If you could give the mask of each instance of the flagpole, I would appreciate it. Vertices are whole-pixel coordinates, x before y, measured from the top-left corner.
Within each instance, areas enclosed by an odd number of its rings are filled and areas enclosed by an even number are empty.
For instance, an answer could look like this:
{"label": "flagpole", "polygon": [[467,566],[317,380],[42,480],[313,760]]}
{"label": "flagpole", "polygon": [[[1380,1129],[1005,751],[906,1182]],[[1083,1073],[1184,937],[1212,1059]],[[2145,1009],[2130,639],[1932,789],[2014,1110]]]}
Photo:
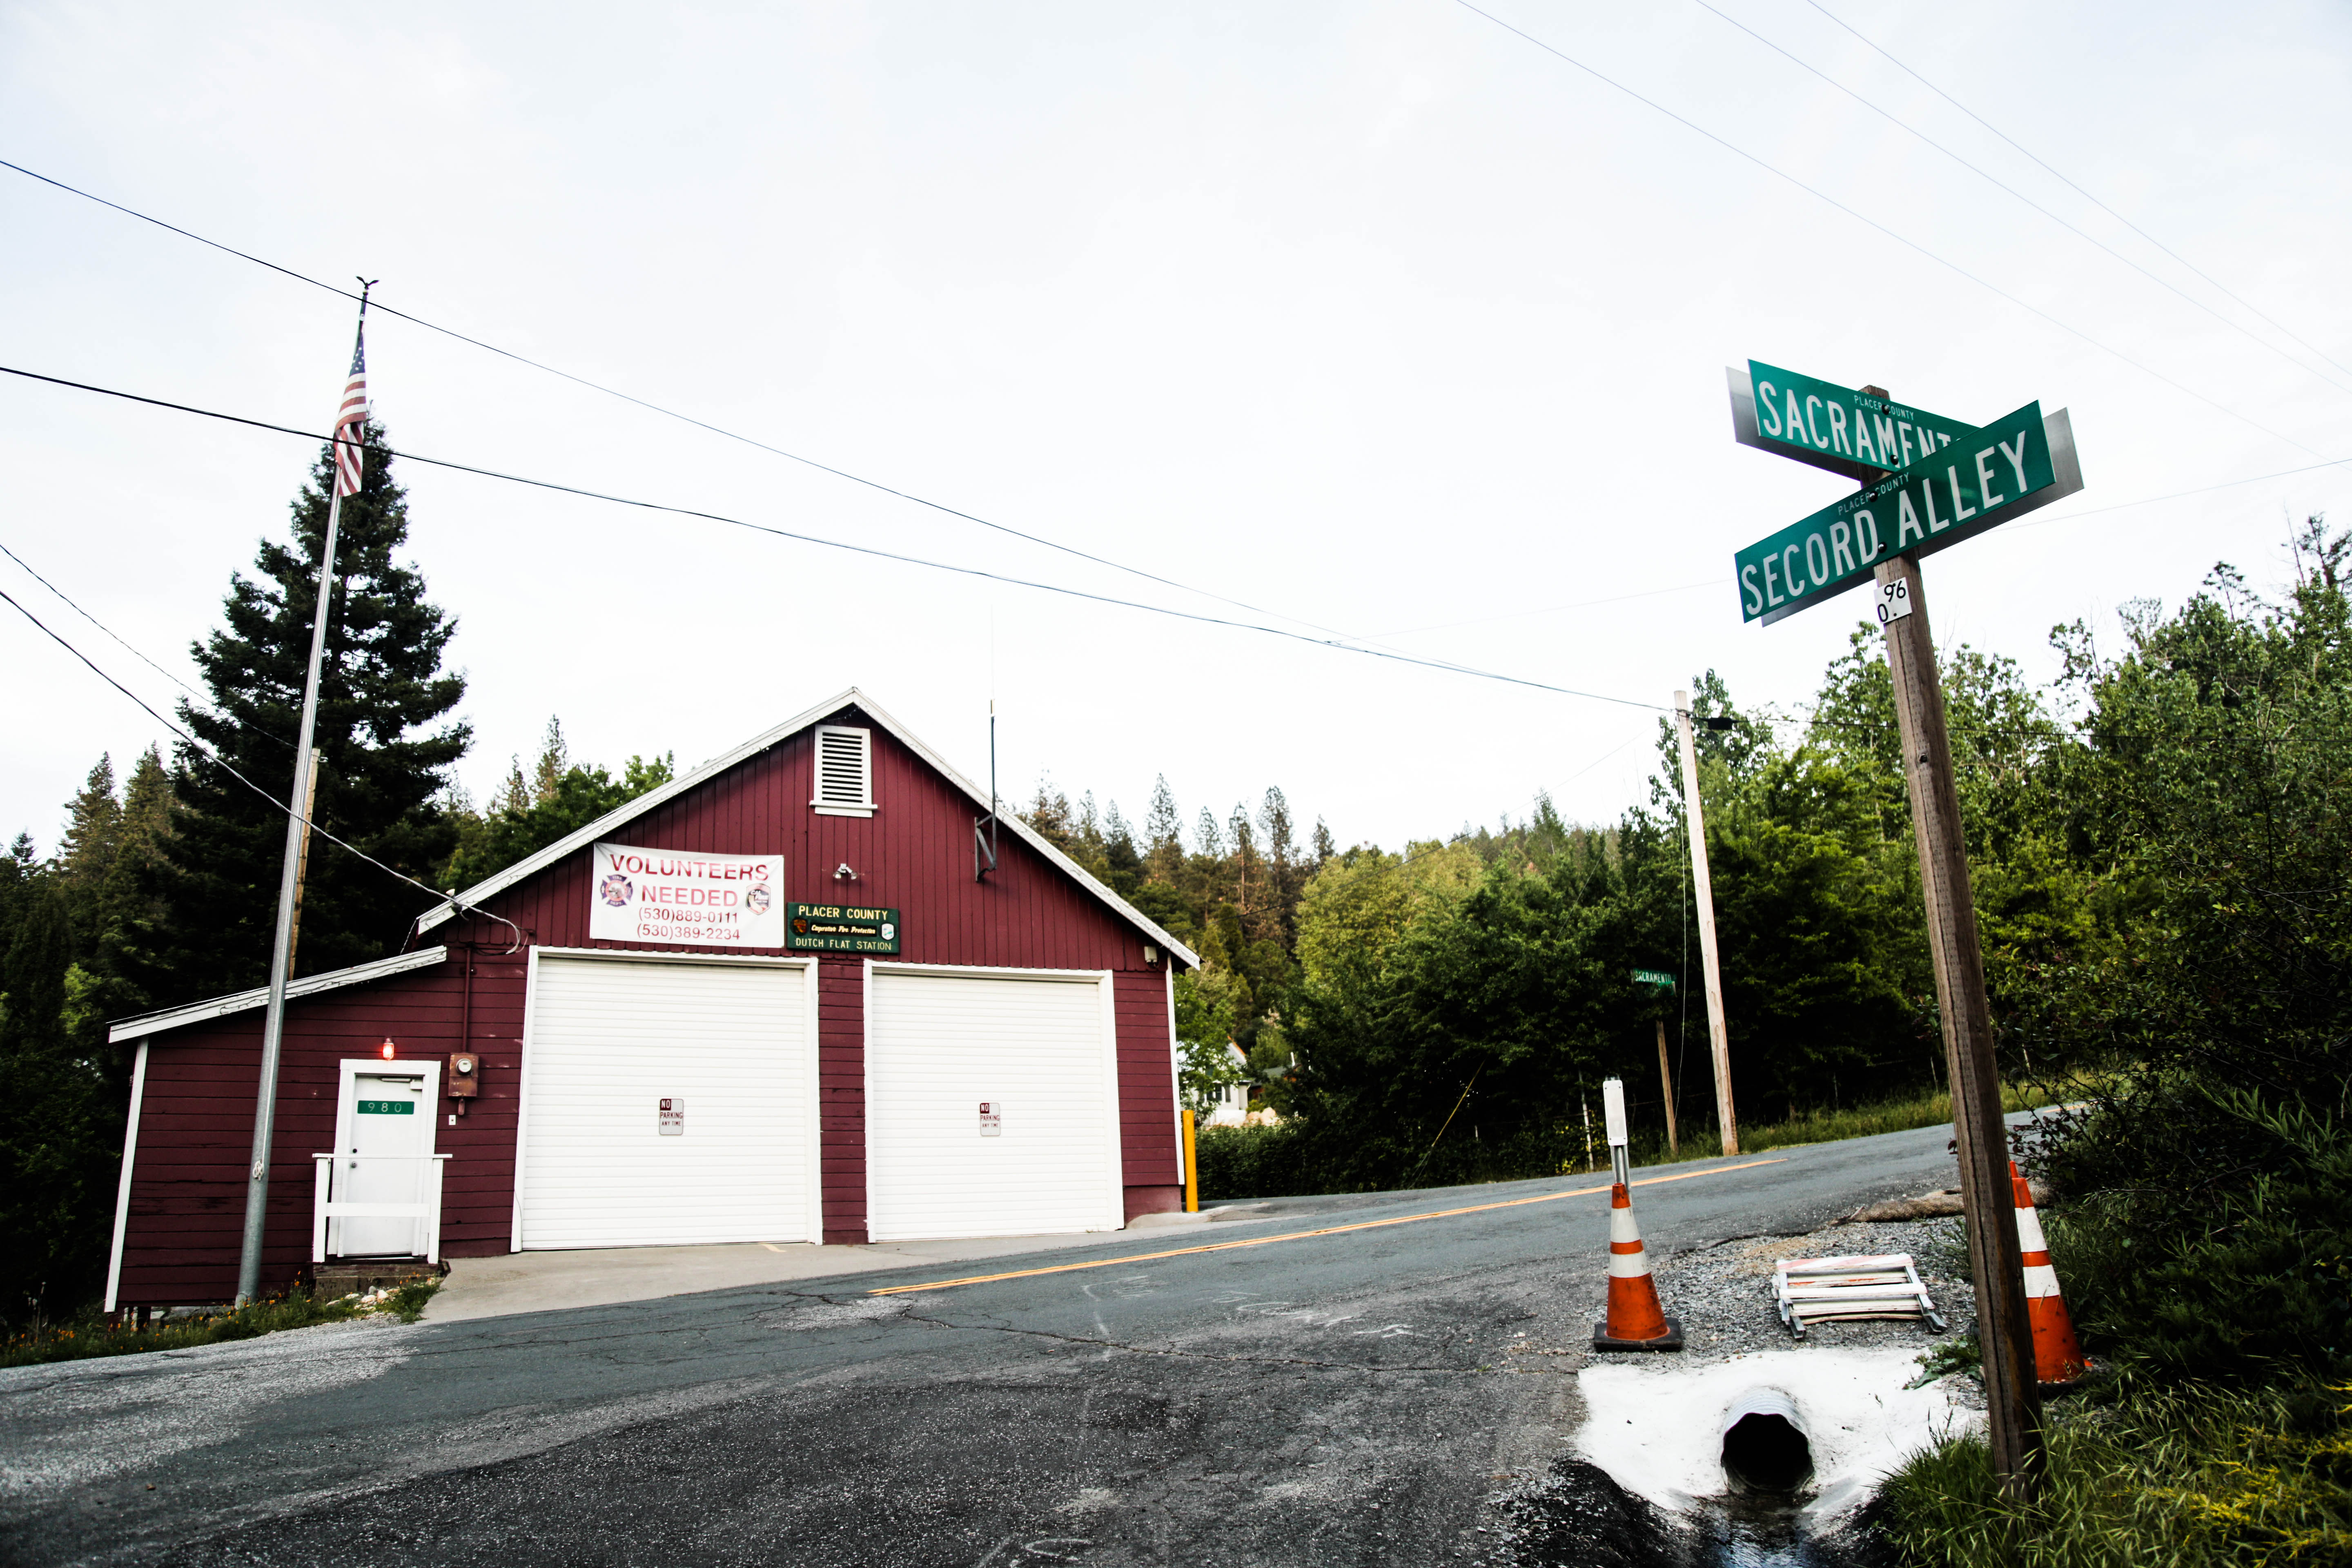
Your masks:
{"label": "flagpole", "polygon": [[[312,636],[291,787],[263,1035],[253,1142],[236,1300],[240,1307],[258,1298],[286,997],[309,829],[309,788],[315,765],[313,740],[334,573],[341,494],[340,450],[331,452],[329,514],[325,526],[314,610]],[[363,342],[364,318],[369,284],[363,283],[353,361],[356,368]],[[343,438],[340,417],[334,435],[339,447]]]}

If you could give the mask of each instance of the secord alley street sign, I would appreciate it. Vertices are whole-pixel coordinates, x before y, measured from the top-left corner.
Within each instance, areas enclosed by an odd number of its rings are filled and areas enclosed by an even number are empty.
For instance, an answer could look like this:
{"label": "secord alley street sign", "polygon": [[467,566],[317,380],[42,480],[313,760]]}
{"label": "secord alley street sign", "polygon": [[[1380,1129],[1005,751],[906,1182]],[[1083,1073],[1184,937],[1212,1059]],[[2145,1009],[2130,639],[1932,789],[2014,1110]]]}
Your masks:
{"label": "secord alley street sign", "polygon": [[1925,556],[2079,490],[2082,483],[2066,410],[2043,416],[2037,401],[1978,429],[1938,430],[1934,451],[1736,553],[1736,574],[1744,619],[1772,623],[1857,585],[1894,555]]}

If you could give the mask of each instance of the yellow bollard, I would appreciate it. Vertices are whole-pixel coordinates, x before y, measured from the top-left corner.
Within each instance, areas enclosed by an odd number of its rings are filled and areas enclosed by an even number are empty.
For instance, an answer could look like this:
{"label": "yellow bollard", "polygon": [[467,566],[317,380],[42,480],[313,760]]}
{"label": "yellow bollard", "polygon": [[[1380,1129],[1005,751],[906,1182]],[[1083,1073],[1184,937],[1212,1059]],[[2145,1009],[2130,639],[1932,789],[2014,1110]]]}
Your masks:
{"label": "yellow bollard", "polygon": [[1185,1174],[1185,1213],[1197,1213],[1199,1209],[1199,1190],[1196,1149],[1195,1112],[1187,1108],[1182,1114]]}

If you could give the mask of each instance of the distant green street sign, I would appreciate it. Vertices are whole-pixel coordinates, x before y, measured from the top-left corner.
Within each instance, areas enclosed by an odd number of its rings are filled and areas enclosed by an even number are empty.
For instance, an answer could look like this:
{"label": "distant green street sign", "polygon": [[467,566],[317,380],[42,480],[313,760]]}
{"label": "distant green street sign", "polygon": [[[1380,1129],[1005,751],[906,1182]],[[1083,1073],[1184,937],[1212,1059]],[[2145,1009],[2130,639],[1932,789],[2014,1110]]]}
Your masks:
{"label": "distant green street sign", "polygon": [[1670,988],[1675,986],[1675,979],[1671,973],[1657,971],[1636,969],[1632,972],[1633,979],[1638,984]]}
{"label": "distant green street sign", "polygon": [[1752,360],[1745,372],[1728,371],[1737,441],[1867,482],[1923,459],[1963,438],[1973,428],[1963,422]]}
{"label": "distant green street sign", "polygon": [[2082,481],[2065,410],[2043,417],[2037,401],[1977,430],[1952,433],[1948,447],[1939,437],[1936,452],[1736,553],[1735,569],[1744,619],[1771,623],[1843,592],[1872,576],[1876,563],[1904,552],[1923,557],[2081,489]]}

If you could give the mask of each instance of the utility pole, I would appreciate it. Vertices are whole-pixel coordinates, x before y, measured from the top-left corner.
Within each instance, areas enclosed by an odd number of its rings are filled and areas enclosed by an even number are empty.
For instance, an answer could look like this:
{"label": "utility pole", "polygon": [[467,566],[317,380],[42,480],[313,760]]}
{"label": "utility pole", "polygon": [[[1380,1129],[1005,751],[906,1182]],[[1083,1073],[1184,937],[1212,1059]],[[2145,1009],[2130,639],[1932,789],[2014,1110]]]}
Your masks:
{"label": "utility pole", "polygon": [[1669,1063],[1667,1041],[1664,1020],[1659,1018],[1656,1023],[1657,1038],[1665,1121],[1669,1142],[1670,1155],[1679,1155],[1674,1089]]}
{"label": "utility pole", "polygon": [[1679,734],[1685,802],[1693,877],[1693,893],[1700,940],[1722,1153],[1727,1156],[1739,1153],[1727,1048],[1727,1031],[1722,999],[1718,954],[1691,712],[1686,691],[1674,692],[1674,707]]}
{"label": "utility pole", "polygon": [[323,657],[332,601],[341,503],[345,492],[357,493],[361,477],[361,447],[367,412],[363,367],[363,324],[369,284],[364,279],[352,372],[334,426],[330,503],[322,541],[305,692],[300,713],[264,1024],[254,1131],[236,1298],[239,1307],[257,1299],[264,1245],[278,1072],[282,1051],[286,991],[290,977],[315,778],[314,734]]}
{"label": "utility pole", "polygon": [[1917,559],[1903,554],[1876,567],[1875,574],[1899,726],[1906,781],[1916,838],[1942,1030],[1947,1048],[1972,1279],[1978,1307],[1992,1461],[2011,1500],[2030,1502],[2038,1481],[2042,1454],[2042,1421],[1981,950],[1956,793],[1944,706]]}

